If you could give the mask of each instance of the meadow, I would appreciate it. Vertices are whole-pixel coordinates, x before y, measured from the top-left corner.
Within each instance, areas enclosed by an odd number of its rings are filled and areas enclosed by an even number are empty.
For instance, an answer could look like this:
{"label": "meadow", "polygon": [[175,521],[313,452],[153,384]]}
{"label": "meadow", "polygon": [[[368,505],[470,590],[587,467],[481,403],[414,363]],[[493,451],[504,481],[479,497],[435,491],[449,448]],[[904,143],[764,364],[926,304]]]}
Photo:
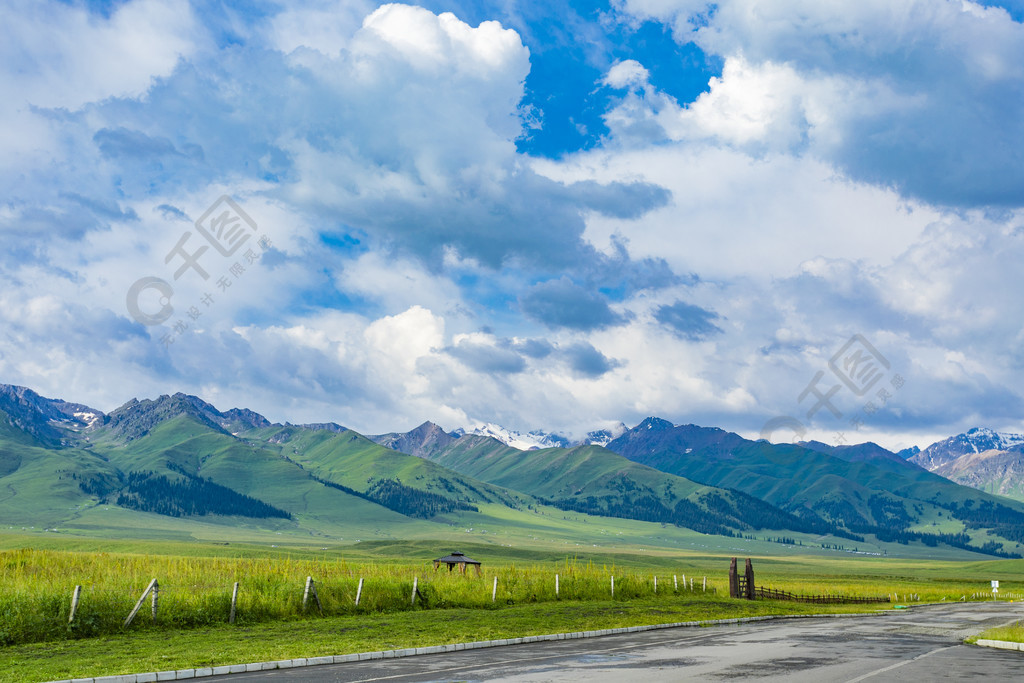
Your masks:
{"label": "meadow", "polygon": [[[435,570],[430,561],[446,543],[426,541],[376,541],[328,548],[299,544],[268,549],[260,546],[163,542],[144,545],[134,541],[82,541],[76,550],[63,550],[57,540],[36,543],[37,547],[15,547],[31,536],[0,537],[0,680],[39,680],[298,657],[632,625],[775,614],[871,611],[890,605],[811,605],[764,600],[748,601],[728,599],[728,554],[647,549],[568,556],[554,549],[465,544],[458,548],[484,562],[481,573]],[[752,555],[757,585],[806,595],[891,596],[896,603],[991,599],[989,580],[1000,579],[1000,599],[1015,599],[1024,594],[1024,560],[959,562],[844,555]],[[155,620],[148,597],[131,625],[124,627],[125,619],[153,577],[160,582]],[[235,624],[228,624],[233,583],[239,582]],[[312,576],[320,604],[311,596],[303,606],[305,579]],[[74,586],[83,587],[74,620],[68,624]]]}
{"label": "meadow", "polygon": [[[334,616],[449,608],[495,609],[512,605],[560,601],[629,600],[689,592],[714,595],[722,581],[705,586],[703,577],[634,570],[567,559],[553,566],[507,564],[484,568],[478,576],[471,567],[465,575],[426,563],[385,563],[351,562],[344,559],[234,558],[135,555],[130,554],[21,549],[0,552],[0,645],[115,634],[127,630],[123,623],[152,578],[158,578],[158,599],[155,619],[150,598],[128,629],[185,629],[228,622],[234,582],[239,582],[235,622],[241,625],[314,616]],[[74,586],[81,585],[81,596],[73,621],[69,621]],[[315,593],[305,591],[307,577],[312,577]]]}
{"label": "meadow", "polygon": [[[503,557],[492,548],[468,546],[467,555],[490,558],[479,573],[434,569],[428,555],[434,545],[422,542],[402,545],[371,543],[341,551],[284,550],[277,557],[237,548],[235,556],[173,555],[21,548],[0,551],[0,645],[92,637],[142,629],[175,630],[222,624],[229,620],[233,585],[238,583],[235,623],[240,626],[294,619],[457,608],[493,610],[515,605],[569,601],[667,600],[684,593],[699,600],[728,596],[727,561],[725,556],[675,553],[654,557],[628,554],[551,558],[551,553],[509,550]],[[934,602],[991,598],[989,579],[1001,579],[1001,599],[1012,599],[1024,592],[1024,561],[928,562],[879,558],[763,557],[754,557],[756,585],[802,594],[856,597],[890,596],[893,602]],[[151,580],[158,579],[158,602],[154,618],[150,597],[128,628],[123,622]],[[69,619],[74,588],[81,585],[81,595],[73,621]],[[304,598],[307,577],[312,577],[314,591]]]}

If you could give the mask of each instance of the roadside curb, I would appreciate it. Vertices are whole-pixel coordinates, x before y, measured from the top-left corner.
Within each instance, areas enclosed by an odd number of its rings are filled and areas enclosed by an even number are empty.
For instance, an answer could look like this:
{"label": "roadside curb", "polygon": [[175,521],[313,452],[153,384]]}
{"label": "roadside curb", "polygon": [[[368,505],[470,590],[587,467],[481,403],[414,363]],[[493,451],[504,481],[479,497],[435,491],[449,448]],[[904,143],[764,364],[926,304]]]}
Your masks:
{"label": "roadside curb", "polygon": [[1024,651],[1024,643],[997,640],[983,639],[978,639],[973,644],[983,647],[1017,651]]}
{"label": "roadside curb", "polygon": [[880,615],[885,612],[869,613],[816,614],[806,615],[770,615],[729,619],[680,622],[566,633],[551,634],[443,645],[339,655],[209,667],[86,678],[65,679],[48,683],[148,683],[194,679],[236,673],[245,673],[371,660],[388,659],[539,642],[580,639],[674,628],[715,626],[784,619],[835,618],[847,618]]}

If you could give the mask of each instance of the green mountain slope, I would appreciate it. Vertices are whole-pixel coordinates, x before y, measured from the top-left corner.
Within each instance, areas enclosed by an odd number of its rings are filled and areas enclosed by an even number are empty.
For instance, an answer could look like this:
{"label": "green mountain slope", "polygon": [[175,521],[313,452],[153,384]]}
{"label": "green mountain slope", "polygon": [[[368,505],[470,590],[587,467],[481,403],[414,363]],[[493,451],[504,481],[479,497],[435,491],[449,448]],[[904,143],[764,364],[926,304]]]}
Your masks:
{"label": "green mountain slope", "polygon": [[[273,425],[250,410],[221,412],[196,398],[179,394],[146,401],[131,401],[83,433],[60,426],[43,414],[29,414],[17,424],[0,413],[0,510],[18,511],[4,518],[17,523],[73,525],[82,517],[104,517],[89,509],[125,508],[133,514],[191,518],[232,518],[236,524],[295,532],[302,530],[341,538],[345,533],[390,537],[399,530],[408,533],[440,526],[447,527],[468,515],[475,521],[491,519],[489,510],[507,509],[514,516],[514,510],[536,502],[531,498],[454,473],[435,463],[387,449],[333,423],[310,427]],[[83,448],[45,447],[19,424],[45,425],[59,436],[51,444],[76,440]],[[50,500],[48,507],[33,501]]]}
{"label": "green mountain slope", "polygon": [[[750,532],[760,529],[787,532],[764,541],[835,545],[844,537],[880,550],[890,542],[910,543],[907,552],[928,553],[927,544],[940,554],[961,553],[964,547],[989,553],[1020,552],[1024,536],[1024,505],[961,487],[904,462],[871,444],[843,450],[812,443],[811,448],[750,442],[727,432],[648,421],[611,444],[630,457],[596,446],[520,451],[486,437],[450,435],[429,422],[408,433],[372,437],[423,456],[398,452],[336,424],[276,425],[247,409],[222,412],[195,397],[182,394],[129,402],[107,416],[86,406],[44,398],[25,388],[0,385],[0,521],[11,527],[61,528],[61,533],[112,534],[128,538],[249,538],[264,543],[280,537],[319,539],[471,538],[493,544],[527,540],[566,549],[602,544],[626,534],[644,545],[757,543]],[[710,539],[700,533],[734,537]]]}
{"label": "green mountain slope", "polygon": [[[753,442],[726,432],[689,425],[679,427],[651,417],[609,444],[608,448],[638,462],[706,484],[734,488],[800,515],[814,513],[854,534],[873,534],[885,540],[936,542],[965,545],[970,542],[991,552],[1019,552],[1017,545],[1024,541],[1024,505],[963,487],[896,458],[874,457],[852,460],[798,445]],[[1002,548],[983,530],[990,529],[1002,539]]]}
{"label": "green mountain slope", "polygon": [[587,446],[520,451],[490,437],[464,436],[439,449],[427,449],[433,460],[453,470],[501,486],[529,493],[558,508],[598,515],[674,524],[705,533],[731,535],[738,531],[758,529],[782,529],[826,533],[826,525],[799,519],[759,500],[738,492],[703,485],[638,464],[598,446]]}
{"label": "green mountain slope", "polygon": [[332,431],[291,426],[272,426],[243,433],[247,441],[263,444],[268,448],[276,448],[281,456],[297,464],[312,475],[323,481],[344,486],[360,493],[370,495],[385,483],[393,490],[409,489],[456,503],[469,505],[461,509],[473,509],[477,503],[494,503],[516,508],[533,501],[529,498],[458,474],[436,463],[386,448],[353,431],[338,433]]}
{"label": "green mountain slope", "polygon": [[121,474],[116,468],[94,454],[80,449],[51,450],[35,444],[39,443],[32,436],[12,428],[5,418],[5,414],[0,411],[0,521],[13,525],[48,526],[96,503],[106,493],[121,486]]}
{"label": "green mountain slope", "polygon": [[95,450],[124,473],[147,473],[173,481],[181,481],[188,477],[199,477],[287,512],[307,524],[334,526],[354,517],[381,525],[401,522],[401,515],[347,492],[325,486],[298,465],[281,456],[279,452],[240,439],[197,419],[189,413],[172,417],[154,426],[142,436],[123,442],[101,431],[95,440]]}

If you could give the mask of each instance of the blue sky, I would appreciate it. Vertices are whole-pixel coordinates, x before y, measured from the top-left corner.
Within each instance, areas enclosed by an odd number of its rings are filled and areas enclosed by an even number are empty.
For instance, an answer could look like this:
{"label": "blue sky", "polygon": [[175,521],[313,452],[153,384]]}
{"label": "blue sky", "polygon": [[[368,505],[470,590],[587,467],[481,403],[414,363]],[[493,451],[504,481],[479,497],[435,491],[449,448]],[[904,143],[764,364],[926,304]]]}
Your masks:
{"label": "blue sky", "polygon": [[0,380],[109,411],[129,399],[185,390],[222,407],[248,406],[277,421],[335,421],[368,433],[411,428],[429,418],[448,428],[489,423],[575,435],[652,415],[784,440],[801,435],[835,444],[873,440],[892,448],[921,445],[977,425],[1024,432],[1024,299],[1016,286],[1024,245],[1024,15],[1022,4],[923,0],[828,3],[812,0],[614,0],[610,2],[435,2],[385,5],[361,0],[304,3],[50,2],[0,4],[0,237]]}

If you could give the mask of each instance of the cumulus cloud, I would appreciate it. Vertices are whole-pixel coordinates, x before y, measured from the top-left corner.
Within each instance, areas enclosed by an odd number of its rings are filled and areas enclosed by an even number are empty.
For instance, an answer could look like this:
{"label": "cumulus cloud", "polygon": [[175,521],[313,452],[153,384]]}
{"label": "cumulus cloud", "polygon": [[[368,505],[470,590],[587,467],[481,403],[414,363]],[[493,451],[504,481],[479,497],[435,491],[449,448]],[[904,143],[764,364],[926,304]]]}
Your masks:
{"label": "cumulus cloud", "polygon": [[643,86],[647,84],[650,75],[648,70],[639,62],[635,60],[629,59],[617,63],[610,68],[603,79],[603,83],[613,88],[621,89],[633,86]]}
{"label": "cumulus cloud", "polygon": [[713,322],[719,315],[700,307],[680,300],[672,304],[659,306],[654,313],[655,320],[671,329],[673,333],[685,339],[698,341],[722,331]]}
{"label": "cumulus cloud", "polygon": [[452,347],[446,350],[452,356],[471,368],[479,372],[486,373],[508,374],[522,372],[526,367],[525,361],[521,355],[508,347],[475,339],[471,336],[460,338]]}
{"label": "cumulus cloud", "polygon": [[551,280],[534,285],[519,300],[520,307],[524,314],[552,328],[567,328],[583,330],[598,329],[618,324],[625,320],[624,316],[613,311],[604,297],[577,284],[568,277],[564,276],[556,280]]}
{"label": "cumulus cloud", "polygon": [[543,339],[513,339],[511,342],[512,347],[526,357],[538,359],[547,357],[556,349],[553,343]]}
{"label": "cumulus cloud", "polygon": [[[81,5],[43,4],[61,41],[43,41],[43,10],[26,5],[6,24],[17,36],[0,85],[13,94],[0,140],[6,199],[0,210],[0,378],[109,409],[131,396],[189,390],[225,406],[244,404],[277,419],[339,422],[374,433],[432,418],[451,428],[475,421],[579,434],[603,422],[636,421],[651,414],[756,433],[767,419],[783,414],[803,416],[815,436],[824,438],[864,413],[860,436],[967,428],[986,417],[1019,422],[1023,310],[1013,287],[1021,256],[1020,169],[1011,162],[1020,147],[1020,27],[1001,10],[939,0],[895,5],[874,0],[848,7],[809,2],[761,3],[631,0],[620,10],[671,25],[680,44],[692,40],[721,68],[702,93],[685,101],[672,95],[652,52],[600,65],[591,102],[607,97],[605,138],[556,160],[528,157],[516,149],[532,118],[523,110],[532,58],[525,32],[412,6],[319,2],[223,21],[182,5],[136,0],[99,15]],[[195,320],[186,317],[208,288],[193,272],[175,281],[174,306],[189,330],[162,344],[168,326],[145,328],[125,315],[125,292],[143,274],[174,279],[165,257],[197,216],[223,193],[235,197],[274,244]],[[854,333],[871,340],[906,381],[882,409],[868,417],[853,395],[842,400],[845,423],[807,417],[797,396]]]}
{"label": "cumulus cloud", "polygon": [[580,377],[591,378],[597,378],[620,366],[620,362],[610,359],[588,342],[578,342],[567,347],[563,352],[573,373]]}
{"label": "cumulus cloud", "polygon": [[6,66],[0,73],[0,83],[9,106],[63,107],[76,109],[87,103],[114,96],[136,96],[145,93],[155,78],[169,75],[180,59],[195,53],[202,33],[188,4],[161,0],[135,0],[121,4],[105,18],[92,13],[85,7],[47,1],[7,3],[0,13],[0,53]]}
{"label": "cumulus cloud", "polygon": [[362,0],[328,0],[289,7],[274,16],[266,30],[270,44],[286,54],[302,48],[317,50],[326,55],[335,55],[347,46],[349,41],[363,23],[364,18],[371,14],[375,8],[373,3]]}
{"label": "cumulus cloud", "polygon": [[679,42],[691,42],[726,60],[722,76],[713,80],[709,92],[682,113],[679,134],[710,134],[732,143],[807,151],[837,164],[854,177],[875,183],[895,185],[908,194],[941,205],[966,206],[996,205],[1019,206],[1023,203],[1021,170],[1014,151],[1024,142],[1024,123],[1017,114],[1024,100],[1024,28],[1003,9],[950,0],[920,0],[896,4],[875,0],[854,7],[801,0],[786,2],[657,2],[627,0],[622,7],[639,19],[654,19],[671,25]]}
{"label": "cumulus cloud", "polygon": [[942,212],[924,203],[906,200],[895,190],[852,180],[820,160],[778,154],[757,158],[736,149],[688,144],[682,141],[641,148],[596,150],[561,163],[537,162],[536,169],[566,183],[589,177],[603,183],[619,177],[641,177],[672,192],[670,203],[635,222],[590,215],[584,235],[600,252],[614,254],[624,247],[632,264],[654,258],[664,262],[674,273],[694,273],[706,279],[756,278],[763,281],[795,274],[803,262],[823,255],[881,263],[902,254]]}

